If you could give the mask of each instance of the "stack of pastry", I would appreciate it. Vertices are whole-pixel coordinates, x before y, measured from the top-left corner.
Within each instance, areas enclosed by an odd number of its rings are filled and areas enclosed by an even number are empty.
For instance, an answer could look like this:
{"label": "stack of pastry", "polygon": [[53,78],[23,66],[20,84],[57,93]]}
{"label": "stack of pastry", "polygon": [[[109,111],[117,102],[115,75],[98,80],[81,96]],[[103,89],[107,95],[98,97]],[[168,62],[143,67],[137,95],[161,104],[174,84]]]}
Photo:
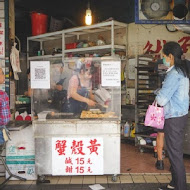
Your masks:
{"label": "stack of pastry", "polygon": [[115,112],[108,112],[104,114],[100,112],[93,113],[95,112],[91,111],[82,111],[80,118],[117,118],[117,116],[115,116]]}

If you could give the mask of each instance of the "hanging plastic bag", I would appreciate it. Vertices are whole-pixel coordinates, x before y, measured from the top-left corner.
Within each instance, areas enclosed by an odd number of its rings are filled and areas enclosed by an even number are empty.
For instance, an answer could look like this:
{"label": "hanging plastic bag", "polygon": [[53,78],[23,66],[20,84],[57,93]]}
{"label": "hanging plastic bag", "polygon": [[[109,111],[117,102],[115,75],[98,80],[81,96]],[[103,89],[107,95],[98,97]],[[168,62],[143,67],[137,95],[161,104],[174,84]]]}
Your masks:
{"label": "hanging plastic bag", "polygon": [[10,56],[10,60],[11,64],[14,74],[14,78],[15,80],[19,80],[18,74],[16,73],[21,72],[20,65],[19,52],[16,48],[16,43],[14,43],[14,45],[12,47]]}
{"label": "hanging plastic bag", "polygon": [[154,128],[163,129],[165,120],[164,117],[164,111],[163,107],[159,107],[158,108],[157,103],[155,100],[152,105],[149,105],[149,106],[146,113],[145,118],[144,126],[145,124],[145,126],[149,126]]}

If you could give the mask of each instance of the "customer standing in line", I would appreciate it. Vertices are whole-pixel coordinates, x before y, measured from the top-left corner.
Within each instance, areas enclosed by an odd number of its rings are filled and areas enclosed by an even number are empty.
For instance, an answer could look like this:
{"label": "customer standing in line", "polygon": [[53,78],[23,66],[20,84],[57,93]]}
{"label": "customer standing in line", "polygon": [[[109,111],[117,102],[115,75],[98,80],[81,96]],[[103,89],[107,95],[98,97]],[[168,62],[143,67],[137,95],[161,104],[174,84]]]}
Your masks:
{"label": "customer standing in line", "polygon": [[[1,90],[0,91],[0,144],[3,144],[4,143],[4,139],[2,130],[7,128],[4,126],[9,122],[11,114],[10,113],[9,101],[9,97],[8,97],[7,93]],[[3,84],[5,80],[5,76],[3,72],[2,68],[0,68],[0,84]]]}
{"label": "customer standing in line", "polygon": [[184,165],[183,160],[183,147],[184,129],[187,122],[188,117],[189,101],[189,71],[187,61],[181,59],[183,52],[179,44],[175,42],[169,42],[164,45],[163,50],[163,62],[170,67],[167,71],[167,74],[162,87],[156,96],[156,100],[159,105],[164,107],[165,123],[164,130],[167,149],[168,154],[171,165],[171,169],[172,179],[170,183],[167,187],[159,188],[161,190],[173,189],[178,190],[187,190],[186,181],[186,174]]}
{"label": "customer standing in line", "polygon": [[[159,170],[164,170],[163,152],[164,150],[164,129],[155,129],[155,130],[157,133],[156,141],[157,155],[157,161],[155,165],[155,167]],[[158,70],[161,70],[162,71],[160,75],[160,81],[161,85],[160,88],[155,91],[155,95],[156,93],[156,96],[159,91],[165,78],[166,72],[168,69],[168,65],[164,62],[163,64],[163,59],[159,60],[158,61]],[[163,72],[164,70],[164,74]]]}
{"label": "customer standing in line", "polygon": [[157,132],[156,142],[157,154],[157,160],[155,164],[155,167],[159,170],[164,170],[164,164],[163,157],[164,141],[164,129],[158,129],[156,130]]}

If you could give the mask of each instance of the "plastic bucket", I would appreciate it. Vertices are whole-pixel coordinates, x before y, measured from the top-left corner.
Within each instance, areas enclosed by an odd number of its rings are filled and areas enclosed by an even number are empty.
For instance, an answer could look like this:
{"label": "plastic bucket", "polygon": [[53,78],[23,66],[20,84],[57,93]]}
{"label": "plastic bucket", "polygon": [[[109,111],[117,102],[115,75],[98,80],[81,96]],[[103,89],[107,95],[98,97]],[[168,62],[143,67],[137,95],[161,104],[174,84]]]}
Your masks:
{"label": "plastic bucket", "polygon": [[43,34],[47,32],[47,25],[48,17],[47,15],[42,13],[32,12],[31,15],[32,31],[32,35],[35,36],[41,34]]}

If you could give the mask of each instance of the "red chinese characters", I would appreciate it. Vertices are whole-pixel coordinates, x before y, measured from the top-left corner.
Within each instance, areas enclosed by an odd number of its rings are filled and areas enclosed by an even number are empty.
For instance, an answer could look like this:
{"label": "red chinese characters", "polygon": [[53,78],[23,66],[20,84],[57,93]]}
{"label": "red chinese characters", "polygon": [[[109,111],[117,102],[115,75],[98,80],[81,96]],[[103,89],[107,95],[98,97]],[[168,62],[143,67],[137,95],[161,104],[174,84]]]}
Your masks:
{"label": "red chinese characters", "polygon": [[65,168],[66,172],[67,173],[72,173],[73,171],[73,167],[71,166],[66,166],[66,170]]}
{"label": "red chinese characters", "polygon": [[[163,46],[166,42],[166,40],[157,40],[156,46],[155,46],[148,40],[144,48],[143,49],[145,53],[145,54],[152,53],[160,53],[163,47]],[[178,42],[183,50],[183,51],[185,54],[188,50],[190,46],[190,37],[188,36],[184,37],[183,37],[179,40],[178,41]]]}
{"label": "red chinese characters", "polygon": [[66,144],[66,140],[57,140],[56,142],[55,149],[55,151],[56,149],[60,156],[61,155],[65,155],[65,148],[67,147]]}
{"label": "red chinese characters", "polygon": [[[157,44],[156,49],[151,48],[153,47],[153,44],[150,43],[150,41],[148,41],[143,50],[145,50],[145,54],[150,53],[159,53],[160,52],[162,48],[161,41],[159,40],[157,40]],[[163,40],[163,44],[167,43],[166,42],[166,40]]]}
{"label": "red chinese characters", "polygon": [[90,173],[92,173],[91,168],[89,166],[87,172]]}
{"label": "red chinese characters", "polygon": [[178,43],[181,43],[182,41],[181,48],[182,48],[184,53],[186,53],[188,50],[189,45],[190,47],[190,37],[188,36],[189,37],[184,37],[179,40]]}
{"label": "red chinese characters", "polygon": [[54,147],[55,157],[56,159],[54,163],[56,168],[56,173],[59,172],[59,174],[74,175],[83,175],[87,174],[87,175],[99,173],[98,171],[102,171],[100,173],[102,173],[103,169],[103,142],[102,138],[83,138],[82,139],[78,138],[56,138],[54,141]]}
{"label": "red chinese characters", "polygon": [[78,142],[74,140],[73,139],[71,150],[72,148],[72,154],[79,154],[84,155],[86,154],[82,152],[83,150],[83,141],[78,141]]}
{"label": "red chinese characters", "polygon": [[72,160],[72,159],[73,158],[69,157],[65,159],[65,164],[69,164],[73,165]]}
{"label": "red chinese characters", "polygon": [[87,164],[92,164],[90,157],[87,162]]}
{"label": "red chinese characters", "polygon": [[98,155],[97,149],[98,151],[98,146],[102,146],[100,144],[96,144],[97,140],[95,138],[94,140],[90,140],[90,142],[91,146],[86,147],[90,149],[90,154],[94,153],[93,152],[97,154]]}

